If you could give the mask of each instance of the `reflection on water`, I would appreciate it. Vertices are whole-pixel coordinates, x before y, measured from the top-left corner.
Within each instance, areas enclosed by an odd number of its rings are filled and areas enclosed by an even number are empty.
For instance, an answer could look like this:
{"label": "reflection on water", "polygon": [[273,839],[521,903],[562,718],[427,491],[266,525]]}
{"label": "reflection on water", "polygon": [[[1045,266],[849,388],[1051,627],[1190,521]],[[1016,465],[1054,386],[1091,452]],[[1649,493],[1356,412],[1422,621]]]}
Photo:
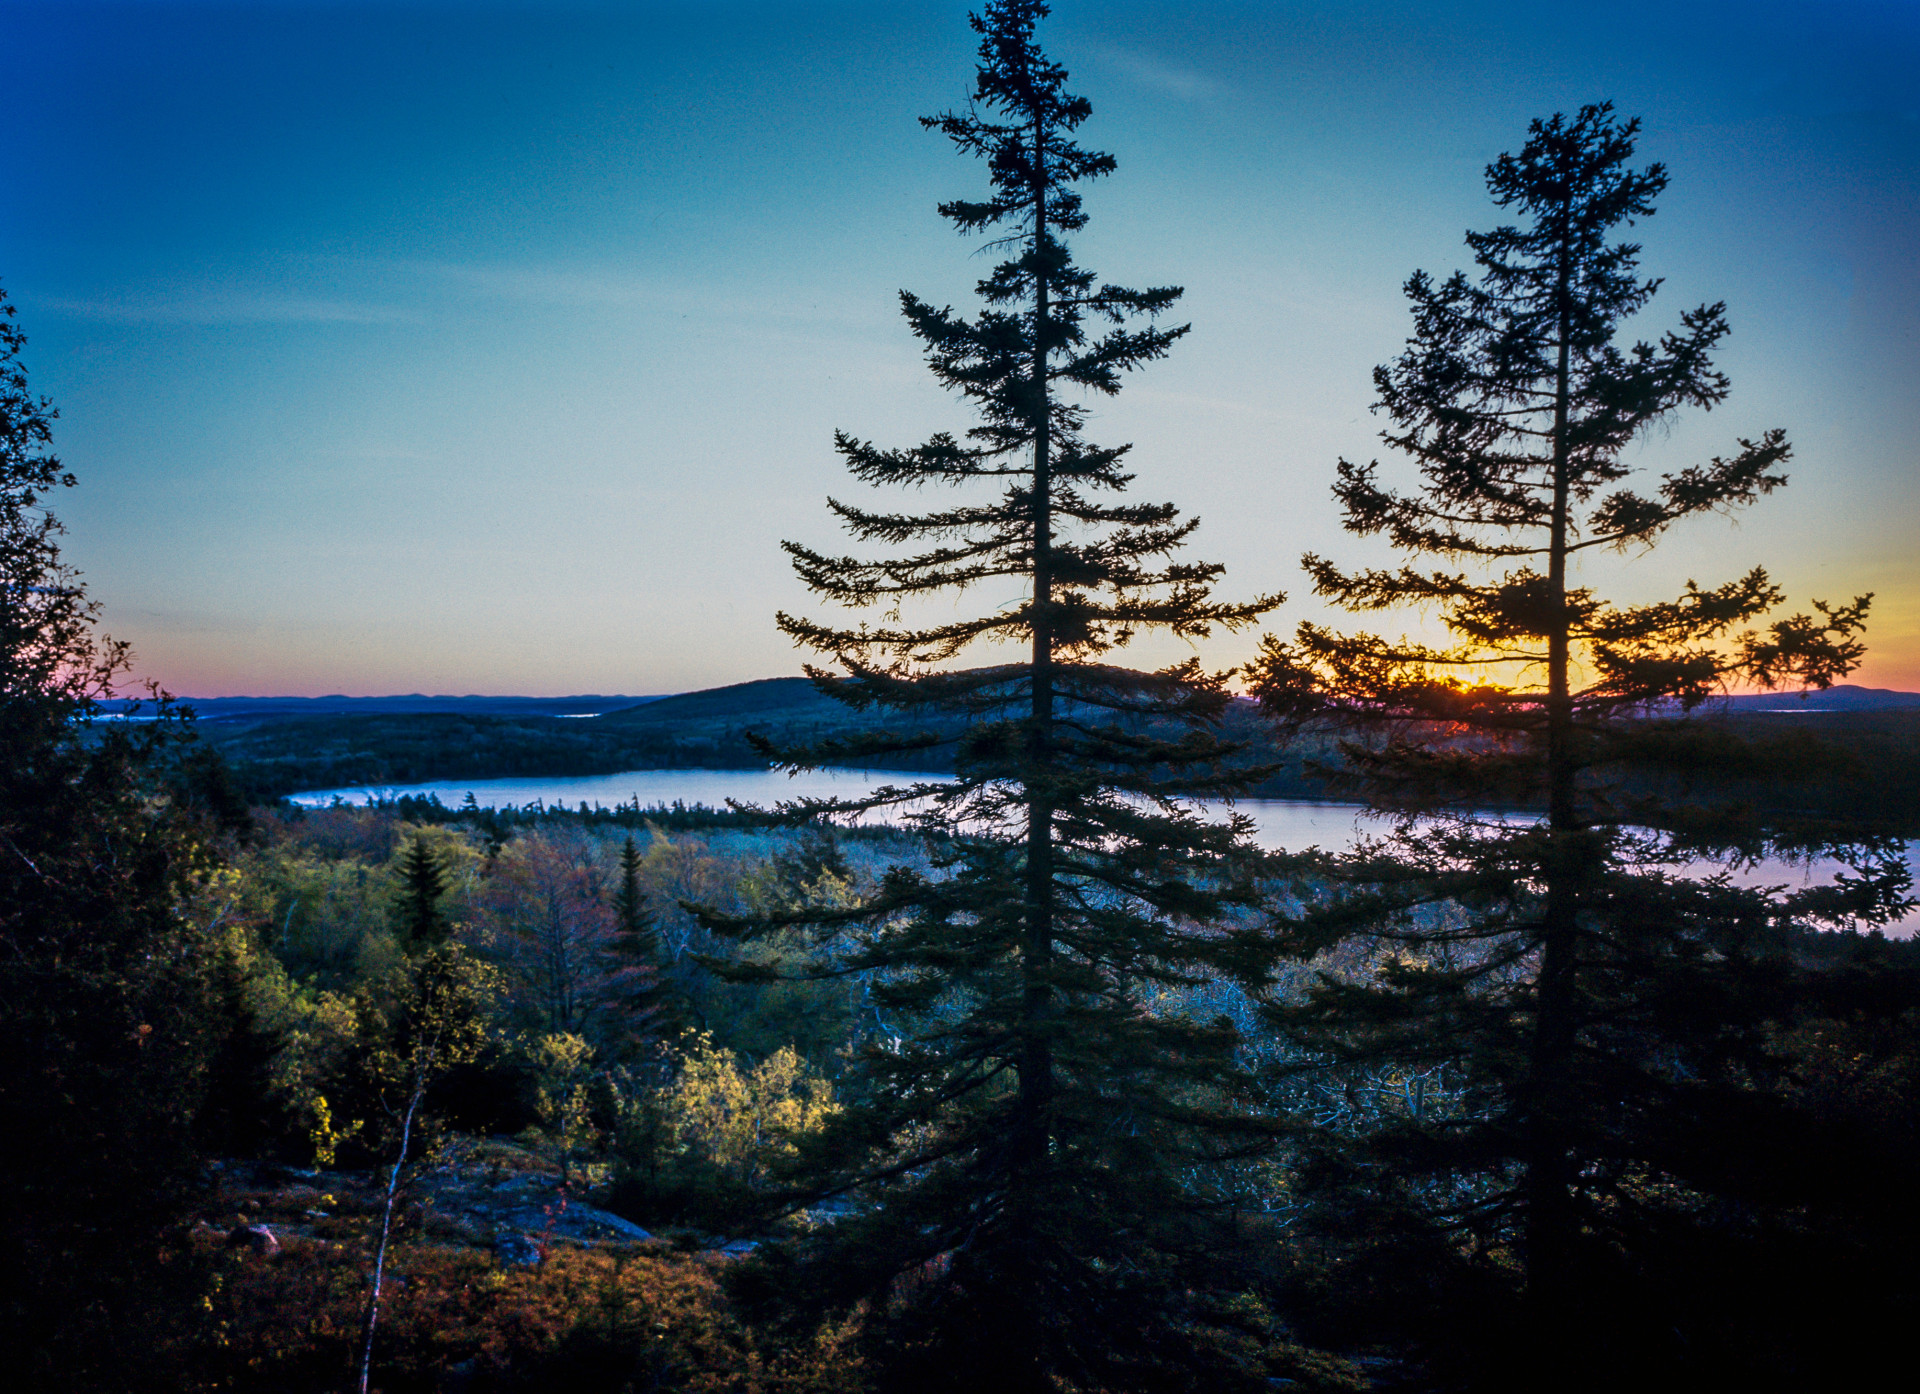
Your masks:
{"label": "reflection on water", "polygon": [[[470,792],[482,807],[614,805],[637,803],[643,808],[674,805],[724,807],[728,801],[762,805],[805,797],[856,797],[887,784],[909,784],[938,778],[922,774],[821,769],[790,776],[778,770],[663,769],[603,775],[432,782],[326,790],[294,795],[294,803],[312,807],[326,806],[337,799],[352,804],[405,795],[434,795],[451,808],[461,804]],[[1348,848],[1362,832],[1384,832],[1390,824],[1351,804],[1252,799],[1238,801],[1234,806],[1253,820],[1255,841],[1264,848],[1298,850],[1316,846],[1330,851]],[[1738,884],[1805,886],[1829,882],[1838,868],[1829,860],[1797,865],[1770,861],[1757,867],[1737,869],[1732,876]],[[1908,842],[1905,857],[1920,882],[1920,842]],[[1893,932],[1906,936],[1920,931],[1920,911],[1908,916]],[[1701,875],[1719,869],[1701,865]]]}

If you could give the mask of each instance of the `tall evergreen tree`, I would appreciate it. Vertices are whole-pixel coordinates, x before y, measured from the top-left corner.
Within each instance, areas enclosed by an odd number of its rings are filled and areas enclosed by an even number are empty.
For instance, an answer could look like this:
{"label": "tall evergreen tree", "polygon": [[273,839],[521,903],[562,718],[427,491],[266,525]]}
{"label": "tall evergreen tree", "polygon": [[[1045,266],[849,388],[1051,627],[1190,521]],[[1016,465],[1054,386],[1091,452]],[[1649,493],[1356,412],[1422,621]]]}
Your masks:
{"label": "tall evergreen tree", "polygon": [[[1655,342],[1618,343],[1621,327],[1659,287],[1637,275],[1640,247],[1615,233],[1652,214],[1667,173],[1631,164],[1638,126],[1600,105],[1532,124],[1524,148],[1487,168],[1490,194],[1522,221],[1468,237],[1480,275],[1408,279],[1415,328],[1402,355],[1375,372],[1386,442],[1418,466],[1419,486],[1400,493],[1379,482],[1377,467],[1340,462],[1336,489],[1350,533],[1383,537],[1413,560],[1397,569],[1349,569],[1307,556],[1318,593],[1355,612],[1422,606],[1436,613],[1451,641],[1423,643],[1302,625],[1292,645],[1268,639],[1256,682],[1267,707],[1292,720],[1332,717],[1365,734],[1346,745],[1345,781],[1380,809],[1436,815],[1323,867],[1331,889],[1282,931],[1286,947],[1303,958],[1356,936],[1382,950],[1372,981],[1328,981],[1277,1019],[1301,1053],[1293,1083],[1340,1089],[1437,1070],[1450,1082],[1440,1094],[1325,1131],[1309,1175],[1349,1235],[1365,1235],[1402,1315],[1439,1310],[1428,1281],[1437,1265],[1474,1296],[1456,1328],[1494,1331],[1492,1294],[1524,1280],[1523,1386],[1565,1387],[1627,1358],[1707,1359],[1702,1330],[1685,1327],[1681,1252],[1699,1256],[1717,1204],[1758,1204],[1754,1152],[1786,1143],[1765,1121],[1764,1082],[1780,1075],[1769,1041],[1802,982],[1790,950],[1795,925],[1885,921],[1906,885],[1884,842],[1842,848],[1859,871],[1843,887],[1777,895],[1683,875],[1689,858],[1717,849],[1752,855],[1783,836],[1818,841],[1818,831],[1653,797],[1655,757],[1694,745],[1692,724],[1672,719],[1732,684],[1826,686],[1858,664],[1867,598],[1756,628],[1784,599],[1763,570],[1653,603],[1613,604],[1582,583],[1582,558],[1646,547],[1680,521],[1749,504],[1785,483],[1786,436],[1774,429],[1634,493],[1625,449],[1684,407],[1713,408],[1730,388],[1710,357],[1728,331],[1723,304],[1692,309]],[[1539,823],[1474,816],[1471,810],[1516,803],[1545,809]]]}
{"label": "tall evergreen tree", "polygon": [[[871,974],[873,998],[903,1033],[861,1055],[846,1108],[812,1151],[816,1187],[856,1194],[864,1208],[791,1254],[793,1290],[830,1303],[874,1299],[875,1322],[895,1338],[898,1379],[917,1388],[1172,1387],[1215,1358],[1222,1380],[1236,1346],[1208,1324],[1210,1222],[1225,1209],[1215,1164],[1267,1144],[1265,1125],[1250,1113],[1231,1026],[1158,1008],[1155,1000],[1216,976],[1260,978],[1263,952],[1246,920],[1229,913],[1253,900],[1240,821],[1207,821],[1178,796],[1236,788],[1235,747],[1213,730],[1228,700],[1220,678],[1191,661],[1148,675],[1101,661],[1144,630],[1194,639],[1247,624],[1274,601],[1227,605],[1210,597],[1219,566],[1170,560],[1196,526],[1169,504],[1125,501],[1127,446],[1097,446],[1084,436],[1085,399],[1117,392],[1124,374],[1161,357],[1187,329],[1147,323],[1177,302],[1178,288],[1122,289],[1075,265],[1064,238],[1087,223],[1077,186],[1115,167],[1073,139],[1091,109],[1035,44],[1036,0],[996,0],[974,18],[980,61],[971,107],[922,121],[989,165],[990,195],[939,208],[964,233],[994,233],[1006,256],[977,287],[985,307],[971,319],[903,292],[902,307],[936,377],[978,413],[963,439],[943,432],[917,448],[886,449],[841,433],[835,445],[864,484],[982,489],[984,495],[924,514],[897,514],[829,501],[856,539],[910,548],[883,561],[830,556],[789,542],[798,573],[815,592],[850,607],[884,607],[881,624],[847,629],[782,614],[785,632],[842,667],[809,670],[822,689],[858,708],[893,711],[893,728],[790,759],[872,760],[953,741],[956,780],[896,787],[862,801],[796,805],[803,812],[838,815],[921,799],[914,821],[941,839],[935,876],[896,869],[853,910],[803,906],[771,922],[709,921],[738,935],[808,924],[849,936],[823,974]],[[915,601],[993,584],[1024,593],[966,618],[911,623],[902,614]],[[960,672],[935,668],[976,643],[1020,645],[1020,659]]]}

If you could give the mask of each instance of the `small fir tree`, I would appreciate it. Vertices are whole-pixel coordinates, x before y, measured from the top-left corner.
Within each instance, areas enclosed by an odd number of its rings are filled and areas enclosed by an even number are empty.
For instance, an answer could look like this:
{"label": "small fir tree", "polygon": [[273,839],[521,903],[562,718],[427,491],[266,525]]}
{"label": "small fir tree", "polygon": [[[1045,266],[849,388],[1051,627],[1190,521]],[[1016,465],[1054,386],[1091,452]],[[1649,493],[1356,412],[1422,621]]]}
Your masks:
{"label": "small fir tree", "polygon": [[640,883],[641,857],[634,839],[628,835],[621,848],[619,880],[615,895],[616,943],[622,953],[637,962],[649,962],[658,958],[659,938],[657,919],[649,907]]}
{"label": "small fir tree", "polygon": [[[1785,1156],[1764,1087],[1781,1072],[1769,1037],[1808,985],[1790,950],[1796,924],[1886,921],[1906,885],[1884,842],[1840,847],[1859,870],[1841,886],[1777,895],[1684,875],[1688,859],[1720,848],[1753,855],[1783,837],[1817,840],[1817,831],[1652,797],[1651,761],[1693,745],[1693,725],[1672,719],[1732,684],[1826,686],[1858,664],[1867,598],[1751,629],[1783,601],[1764,571],[1646,604],[1612,604],[1579,580],[1581,557],[1646,548],[1681,520],[1745,505],[1785,484],[1786,436],[1775,429],[1634,493],[1625,450],[1684,407],[1713,408],[1730,390],[1710,356],[1728,331],[1722,304],[1698,307],[1655,342],[1616,342],[1660,284],[1637,276],[1640,247],[1615,233],[1652,213],[1667,173],[1631,165],[1638,126],[1601,105],[1533,124],[1524,148],[1487,168],[1490,194],[1521,223],[1467,236],[1481,274],[1408,280],[1415,329],[1403,354],[1374,374],[1388,443],[1418,466],[1418,488],[1396,493],[1368,466],[1340,462],[1336,491],[1353,534],[1381,536],[1416,560],[1396,570],[1348,570],[1315,555],[1304,562],[1320,594],[1356,612],[1428,606],[1452,639],[1431,644],[1301,626],[1294,644],[1267,640],[1257,682],[1266,706],[1291,721],[1332,717],[1355,732],[1341,779],[1380,810],[1439,815],[1322,865],[1324,894],[1281,926],[1284,945],[1303,959],[1344,942],[1376,949],[1376,976],[1334,980],[1275,1015],[1298,1054],[1291,1087],[1352,1093],[1392,1079],[1445,1077],[1446,1088],[1322,1130],[1301,1174],[1347,1239],[1346,1291],[1378,1300],[1370,1320],[1423,1327],[1437,1343],[1505,1350],[1523,1387],[1571,1387],[1640,1360],[1704,1370],[1731,1356],[1694,1317],[1714,1282],[1698,1279],[1724,1207],[1765,1206],[1762,1156]],[[1545,809],[1540,822],[1473,816],[1504,803]],[[1525,1291],[1518,1331],[1499,1319],[1512,1279]]]}
{"label": "small fir tree", "polygon": [[[747,937],[807,925],[843,938],[821,975],[871,974],[873,999],[902,1033],[859,1054],[846,1108],[805,1140],[812,1188],[856,1195],[863,1207],[768,1267],[808,1301],[872,1303],[873,1328],[893,1341],[892,1377],[915,1388],[1124,1388],[1213,1376],[1265,1380],[1272,1370],[1214,1319],[1226,1255],[1224,1162],[1269,1144],[1269,1127],[1250,1110],[1233,1027],[1162,1006],[1186,986],[1218,977],[1261,980],[1266,950],[1238,909],[1253,901],[1241,820],[1207,821],[1179,796],[1240,788],[1236,746],[1214,730],[1229,700],[1220,678],[1190,661],[1150,675],[1107,665],[1105,657],[1148,629],[1190,639],[1248,624],[1274,601],[1226,605],[1209,596],[1219,566],[1170,560],[1196,526],[1167,504],[1125,501],[1127,448],[1089,442],[1081,399],[1116,393],[1125,374],[1162,356],[1187,329],[1147,323],[1177,302],[1178,288],[1122,289],[1075,265],[1064,238],[1087,222],[1076,186],[1115,167],[1073,138],[1091,110],[1034,42],[1043,3],[996,0],[973,19],[981,55],[971,108],[922,122],[989,166],[989,197],[940,207],[963,233],[994,233],[1005,257],[978,286],[985,308],[972,320],[903,292],[902,307],[936,377],[979,413],[972,429],[900,451],[837,435],[851,473],[866,484],[982,490],[982,496],[924,514],[889,514],[832,500],[831,509],[861,542],[908,545],[907,554],[870,562],[787,544],[799,574],[818,594],[851,607],[884,607],[881,624],[847,629],[782,614],[783,630],[843,669],[808,669],[823,690],[857,708],[891,711],[894,725],[787,759],[874,762],[951,742],[955,781],[894,788],[856,802],[795,804],[797,812],[840,816],[921,799],[911,819],[936,839],[936,875],[896,869],[852,908],[814,903],[754,922],[708,915],[714,927]],[[919,626],[901,617],[908,603],[1006,581],[1025,590],[1017,602]],[[976,643],[1020,644],[1023,658],[963,672],[936,668]]]}
{"label": "small fir tree", "polygon": [[397,935],[403,948],[410,952],[418,952],[446,942],[451,927],[443,901],[450,888],[450,879],[444,862],[424,837],[416,835],[410,841],[399,867],[399,885],[395,895],[394,912]]}
{"label": "small fir tree", "polygon": [[615,930],[610,946],[608,999],[611,1010],[623,1019],[629,1037],[669,1035],[686,1025],[685,1004],[662,969],[659,922],[641,884],[642,857],[632,836],[627,836],[621,849],[619,876],[613,902]]}

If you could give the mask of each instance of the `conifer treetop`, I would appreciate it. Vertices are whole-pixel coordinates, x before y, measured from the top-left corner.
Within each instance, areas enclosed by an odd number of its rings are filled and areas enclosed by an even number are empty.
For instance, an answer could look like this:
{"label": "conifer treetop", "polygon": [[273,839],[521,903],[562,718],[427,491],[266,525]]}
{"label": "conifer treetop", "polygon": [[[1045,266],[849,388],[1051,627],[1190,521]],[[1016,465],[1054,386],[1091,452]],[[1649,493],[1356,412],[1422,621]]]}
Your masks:
{"label": "conifer treetop", "polygon": [[1522,730],[1544,718],[1544,687],[1528,684],[1554,661],[1548,637],[1562,622],[1584,685],[1572,693],[1572,710],[1583,719],[1668,700],[1688,709],[1732,684],[1828,686],[1858,665],[1869,595],[1751,628],[1786,598],[1763,569],[1650,604],[1614,604],[1568,581],[1568,561],[1585,551],[1644,549],[1682,519],[1743,508],[1784,485],[1791,446],[1780,428],[1737,439],[1737,450],[1664,474],[1650,491],[1628,487],[1627,447],[1685,407],[1712,410],[1731,389],[1711,357],[1729,331],[1724,302],[1683,311],[1676,329],[1622,346],[1620,329],[1656,295],[1661,281],[1639,276],[1640,244],[1613,235],[1652,215],[1668,176],[1662,165],[1632,166],[1639,125],[1600,103],[1531,123],[1525,148],[1487,166],[1492,199],[1525,221],[1466,236],[1480,274],[1407,279],[1415,327],[1402,354],[1374,371],[1384,442],[1417,464],[1421,487],[1406,493],[1382,484],[1378,463],[1339,462],[1335,488],[1347,531],[1467,570],[1347,568],[1317,553],[1303,559],[1318,594],[1356,612],[1423,606],[1437,611],[1453,642],[1427,645],[1301,625],[1295,645],[1267,642],[1262,685],[1271,707],[1298,715],[1328,709],[1454,722],[1469,717]]}
{"label": "conifer treetop", "polygon": [[[1116,394],[1126,373],[1162,357],[1190,327],[1153,324],[1183,293],[1173,285],[1138,290],[1105,283],[1075,264],[1061,234],[1084,227],[1086,216],[1075,184],[1113,172],[1113,156],[1084,149],[1071,138],[1091,106],[1065,89],[1066,71],[1036,47],[1032,28],[1048,7],[1025,0],[1000,0],[972,19],[983,40],[972,105],[921,120],[988,165],[992,198],[943,202],[938,210],[964,234],[998,233],[990,245],[1009,253],[977,287],[984,308],[971,319],[902,291],[901,306],[937,380],[972,403],[978,418],[961,439],[942,431],[918,447],[890,450],[841,432],[834,441],[854,477],[870,485],[962,484],[981,479],[1007,480],[1002,496],[920,514],[880,512],[831,498],[828,505],[856,540],[921,548],[882,560],[830,555],[793,542],[783,544],[809,588],[850,608],[884,606],[880,624],[846,628],[782,614],[778,622],[797,642],[864,674],[899,663],[943,663],[977,641],[1030,642],[1038,619],[1062,659],[1086,660],[1125,644],[1144,627],[1163,627],[1188,640],[1249,623],[1278,599],[1234,606],[1210,599],[1218,565],[1168,560],[1198,526],[1169,503],[1101,501],[1133,483],[1123,466],[1130,447],[1098,447],[1083,438],[1084,396]],[[1029,578],[1043,571],[1045,594],[1021,604],[941,624],[904,625],[901,605],[914,598],[1002,578]],[[1092,533],[1074,538],[1055,532],[1055,521]],[[867,695],[884,703],[892,693],[873,687]]]}

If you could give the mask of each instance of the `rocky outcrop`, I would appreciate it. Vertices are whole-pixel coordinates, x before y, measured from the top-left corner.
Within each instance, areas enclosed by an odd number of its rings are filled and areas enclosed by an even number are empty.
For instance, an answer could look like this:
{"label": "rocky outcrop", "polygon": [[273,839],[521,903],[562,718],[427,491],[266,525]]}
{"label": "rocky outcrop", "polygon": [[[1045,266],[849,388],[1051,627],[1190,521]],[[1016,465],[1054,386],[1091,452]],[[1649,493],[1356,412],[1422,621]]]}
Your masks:
{"label": "rocky outcrop", "polygon": [[258,1255],[267,1256],[279,1253],[280,1247],[278,1239],[272,1230],[265,1225],[242,1223],[235,1226],[228,1234],[226,1242],[228,1248],[242,1248]]}
{"label": "rocky outcrop", "polygon": [[[591,1203],[589,1184],[579,1176],[567,1177],[547,1159],[511,1140],[455,1137],[431,1164],[410,1178],[402,1190],[403,1227],[429,1241],[491,1250],[503,1265],[528,1266],[539,1263],[550,1245],[558,1241],[585,1247],[644,1244],[655,1238],[644,1228]],[[378,1179],[374,1173],[307,1170],[231,1161],[214,1167],[214,1203],[237,1219],[226,1232],[226,1245],[262,1256],[278,1254],[283,1236],[328,1243],[358,1229],[378,1208]]]}

